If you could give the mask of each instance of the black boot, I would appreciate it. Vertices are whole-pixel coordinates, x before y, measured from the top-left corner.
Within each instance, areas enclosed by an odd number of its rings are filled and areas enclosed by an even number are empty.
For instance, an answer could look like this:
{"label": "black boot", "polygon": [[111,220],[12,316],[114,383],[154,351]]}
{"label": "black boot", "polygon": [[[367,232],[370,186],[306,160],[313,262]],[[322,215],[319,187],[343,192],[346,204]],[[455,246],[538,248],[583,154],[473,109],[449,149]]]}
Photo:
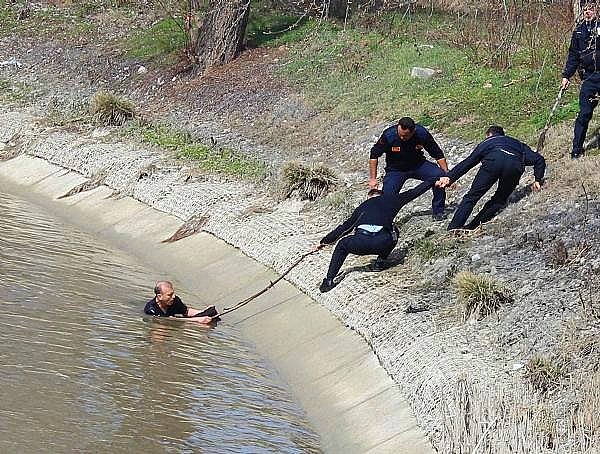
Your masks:
{"label": "black boot", "polygon": [[319,287],[319,289],[321,293],[325,293],[329,291],[335,287],[336,285],[333,280],[334,279],[329,278],[325,278]]}
{"label": "black boot", "polygon": [[370,270],[376,272],[380,272],[386,269],[388,266],[384,259],[378,258],[370,264]]}

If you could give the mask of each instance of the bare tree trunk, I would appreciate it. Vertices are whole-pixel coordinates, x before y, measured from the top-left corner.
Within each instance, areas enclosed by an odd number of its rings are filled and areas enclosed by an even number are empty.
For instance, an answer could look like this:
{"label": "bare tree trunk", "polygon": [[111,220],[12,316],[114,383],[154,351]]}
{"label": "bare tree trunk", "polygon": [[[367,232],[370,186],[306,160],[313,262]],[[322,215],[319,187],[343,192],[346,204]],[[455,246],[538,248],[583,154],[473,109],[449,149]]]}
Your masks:
{"label": "bare tree trunk", "polygon": [[580,0],[572,0],[572,9],[575,22],[581,20],[581,11]]}
{"label": "bare tree trunk", "polygon": [[198,28],[197,24],[199,20],[198,9],[204,2],[200,0],[190,0],[191,10],[188,35],[190,39],[190,58],[200,72],[210,67],[225,64],[233,60],[241,51],[243,47],[246,27],[250,8],[250,0],[208,0],[208,10],[204,16]]}
{"label": "bare tree trunk", "polygon": [[348,9],[351,3],[347,0],[327,0],[327,10],[328,16],[340,19],[345,19],[347,12],[347,7]]}

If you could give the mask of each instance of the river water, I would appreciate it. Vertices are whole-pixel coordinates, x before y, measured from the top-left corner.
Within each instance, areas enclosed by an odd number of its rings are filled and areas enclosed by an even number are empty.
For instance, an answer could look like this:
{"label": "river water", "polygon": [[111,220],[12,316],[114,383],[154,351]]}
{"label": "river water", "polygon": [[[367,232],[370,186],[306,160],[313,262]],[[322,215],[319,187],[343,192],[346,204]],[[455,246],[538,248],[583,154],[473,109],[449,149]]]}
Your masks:
{"label": "river water", "polygon": [[[133,258],[54,218],[38,206],[4,193],[0,188],[0,302],[2,306],[0,356],[0,452],[116,452],[297,453],[320,452],[317,437],[308,425],[304,415],[276,374],[241,338],[235,327],[222,322],[214,329],[196,323],[143,318],[142,307],[152,295],[153,282],[161,277],[141,265]],[[202,308],[197,296],[188,294],[174,281],[177,292],[188,305]]]}

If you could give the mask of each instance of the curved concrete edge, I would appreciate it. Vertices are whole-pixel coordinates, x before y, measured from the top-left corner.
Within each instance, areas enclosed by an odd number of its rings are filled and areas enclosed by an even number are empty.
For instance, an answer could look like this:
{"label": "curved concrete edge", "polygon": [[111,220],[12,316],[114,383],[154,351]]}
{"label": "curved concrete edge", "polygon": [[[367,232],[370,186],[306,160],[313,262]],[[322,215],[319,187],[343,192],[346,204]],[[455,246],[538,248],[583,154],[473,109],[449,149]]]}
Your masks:
{"label": "curved concrete edge", "polygon": [[[360,336],[344,326],[326,310],[286,281],[282,281],[244,308],[227,315],[224,323],[237,323],[243,333],[275,368],[290,387],[292,392],[304,409],[313,427],[321,438],[321,445],[325,452],[364,453],[432,453],[433,449],[416,422],[409,406],[392,380],[380,365],[372,351]],[[56,199],[86,179],[78,174],[33,157],[23,155],[0,163],[0,191],[13,194],[41,205],[59,217],[133,255],[166,275],[173,276],[189,290],[221,308],[236,302],[263,288],[276,277],[275,273],[213,236],[201,233],[170,244],[160,243],[182,225],[181,219],[158,211],[130,198],[116,199],[108,198],[112,192],[105,186],[64,199]]]}

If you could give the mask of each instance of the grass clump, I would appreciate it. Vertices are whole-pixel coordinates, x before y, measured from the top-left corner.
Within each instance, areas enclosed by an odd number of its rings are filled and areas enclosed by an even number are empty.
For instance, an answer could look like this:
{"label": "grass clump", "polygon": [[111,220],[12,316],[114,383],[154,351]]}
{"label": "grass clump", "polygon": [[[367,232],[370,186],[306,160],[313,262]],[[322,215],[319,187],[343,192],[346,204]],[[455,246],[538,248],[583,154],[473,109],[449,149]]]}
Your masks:
{"label": "grass clump", "polygon": [[414,253],[419,256],[422,262],[428,262],[434,258],[446,256],[456,248],[456,242],[434,234],[435,235],[430,235],[417,239],[413,244],[411,248]]}
{"label": "grass clump", "polygon": [[297,190],[301,200],[315,200],[325,195],[337,184],[338,180],[337,176],[333,170],[321,164],[315,164],[308,166],[296,162],[292,162],[283,167],[282,174],[282,191],[285,199],[289,197]]}
{"label": "grass clump", "polygon": [[145,124],[137,123],[131,131],[140,137],[142,142],[158,146],[174,152],[177,158],[189,158],[196,162],[201,169],[228,175],[234,175],[248,180],[257,181],[264,179],[268,172],[267,166],[261,161],[244,155],[226,147],[217,147],[216,142],[208,145],[194,138],[189,132],[162,125]]}
{"label": "grass clump", "polygon": [[16,83],[0,78],[0,102],[9,103],[15,103],[21,105],[30,100],[33,94],[31,87],[24,83]]}
{"label": "grass clump", "polygon": [[90,104],[90,113],[94,121],[105,126],[121,126],[127,121],[134,118],[134,108],[132,102],[105,91],[98,91],[92,98]]}
{"label": "grass clump", "polygon": [[530,383],[534,389],[544,394],[560,386],[561,380],[566,375],[566,369],[565,365],[558,361],[540,355],[536,355],[529,360],[526,366],[524,376]]}
{"label": "grass clump", "polygon": [[498,310],[501,305],[512,302],[513,298],[509,290],[502,285],[496,280],[490,276],[480,275],[470,272],[459,272],[455,278],[455,284],[459,299],[463,307],[463,320],[467,320],[473,316],[478,320],[482,319]]}

